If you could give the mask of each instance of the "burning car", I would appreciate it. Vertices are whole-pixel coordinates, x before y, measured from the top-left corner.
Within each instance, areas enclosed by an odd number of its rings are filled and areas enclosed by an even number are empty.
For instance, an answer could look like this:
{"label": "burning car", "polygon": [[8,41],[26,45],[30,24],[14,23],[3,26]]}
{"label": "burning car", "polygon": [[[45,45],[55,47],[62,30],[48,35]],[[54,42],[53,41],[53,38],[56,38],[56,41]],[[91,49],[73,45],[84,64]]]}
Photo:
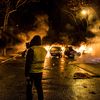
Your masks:
{"label": "burning car", "polygon": [[66,48],[64,52],[65,57],[66,57],[71,60],[75,60],[76,56],[80,56],[81,54],[81,53],[75,50],[74,50],[72,46],[70,46]]}
{"label": "burning car", "polygon": [[58,58],[62,57],[62,48],[59,46],[53,46],[52,48],[51,46],[50,52],[51,56],[56,57],[60,57]]}
{"label": "burning car", "polygon": [[65,56],[66,56],[70,59],[74,59],[76,52],[71,46],[70,47],[69,46],[67,50],[65,50],[64,54],[65,52]]}

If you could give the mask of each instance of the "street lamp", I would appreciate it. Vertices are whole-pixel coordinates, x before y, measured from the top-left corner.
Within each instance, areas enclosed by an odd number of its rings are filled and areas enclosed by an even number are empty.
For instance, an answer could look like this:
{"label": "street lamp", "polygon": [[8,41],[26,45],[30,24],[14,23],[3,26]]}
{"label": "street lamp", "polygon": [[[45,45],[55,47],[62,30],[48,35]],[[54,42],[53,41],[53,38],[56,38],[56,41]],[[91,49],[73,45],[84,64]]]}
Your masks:
{"label": "street lamp", "polygon": [[87,16],[88,13],[86,9],[85,11],[84,8],[81,12],[82,17],[83,16]]}
{"label": "street lamp", "polygon": [[82,9],[80,13],[82,18],[85,18],[88,23],[89,18],[88,20],[89,14],[89,9]]}
{"label": "street lamp", "polygon": [[97,15],[95,11],[92,7],[82,7],[79,14],[80,18],[83,19],[83,18],[87,20],[86,21],[89,23],[92,23],[92,20],[95,18],[97,18]]}
{"label": "street lamp", "polygon": [[87,31],[88,30],[89,20],[89,12],[90,14],[89,8],[83,8],[80,12],[80,16],[82,23],[86,30]]}

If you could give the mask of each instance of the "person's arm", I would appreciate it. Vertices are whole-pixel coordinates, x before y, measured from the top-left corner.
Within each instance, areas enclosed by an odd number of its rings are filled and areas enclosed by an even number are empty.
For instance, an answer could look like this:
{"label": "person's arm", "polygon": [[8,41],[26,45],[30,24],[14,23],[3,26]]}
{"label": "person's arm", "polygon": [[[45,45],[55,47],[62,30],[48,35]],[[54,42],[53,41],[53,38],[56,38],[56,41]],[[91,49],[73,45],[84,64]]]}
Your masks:
{"label": "person's arm", "polygon": [[30,48],[27,53],[26,57],[25,68],[25,76],[28,77],[29,75],[29,71],[31,67],[33,59],[34,53],[34,51]]}

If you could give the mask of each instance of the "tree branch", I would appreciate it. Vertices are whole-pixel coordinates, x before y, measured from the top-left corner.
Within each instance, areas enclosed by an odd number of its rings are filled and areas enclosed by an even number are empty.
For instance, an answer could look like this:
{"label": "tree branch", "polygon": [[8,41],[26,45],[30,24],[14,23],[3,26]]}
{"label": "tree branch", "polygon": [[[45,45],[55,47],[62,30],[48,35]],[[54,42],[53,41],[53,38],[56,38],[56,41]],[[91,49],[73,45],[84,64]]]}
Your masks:
{"label": "tree branch", "polygon": [[16,3],[16,8],[18,8],[24,4],[25,4],[27,0],[24,0],[20,5],[20,1],[22,0],[18,0],[17,5]]}
{"label": "tree branch", "polygon": [[77,23],[76,19],[72,13],[66,10],[63,10],[63,13],[64,11],[67,15],[69,13],[73,18],[75,22],[76,26],[77,24]]}
{"label": "tree branch", "polygon": [[11,11],[8,13],[10,14],[16,11],[16,9],[15,9]]}

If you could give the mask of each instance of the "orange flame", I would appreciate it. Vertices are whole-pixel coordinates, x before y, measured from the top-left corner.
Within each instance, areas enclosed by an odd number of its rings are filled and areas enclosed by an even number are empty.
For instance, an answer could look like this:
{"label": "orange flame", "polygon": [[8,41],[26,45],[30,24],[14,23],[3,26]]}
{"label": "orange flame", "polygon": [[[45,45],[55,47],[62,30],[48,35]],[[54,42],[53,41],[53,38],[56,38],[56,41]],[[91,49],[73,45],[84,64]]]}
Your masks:
{"label": "orange flame", "polygon": [[77,48],[74,48],[76,51],[81,53],[81,55],[85,53],[92,54],[93,54],[93,47],[88,45],[88,46],[85,44],[81,44],[81,46]]}

